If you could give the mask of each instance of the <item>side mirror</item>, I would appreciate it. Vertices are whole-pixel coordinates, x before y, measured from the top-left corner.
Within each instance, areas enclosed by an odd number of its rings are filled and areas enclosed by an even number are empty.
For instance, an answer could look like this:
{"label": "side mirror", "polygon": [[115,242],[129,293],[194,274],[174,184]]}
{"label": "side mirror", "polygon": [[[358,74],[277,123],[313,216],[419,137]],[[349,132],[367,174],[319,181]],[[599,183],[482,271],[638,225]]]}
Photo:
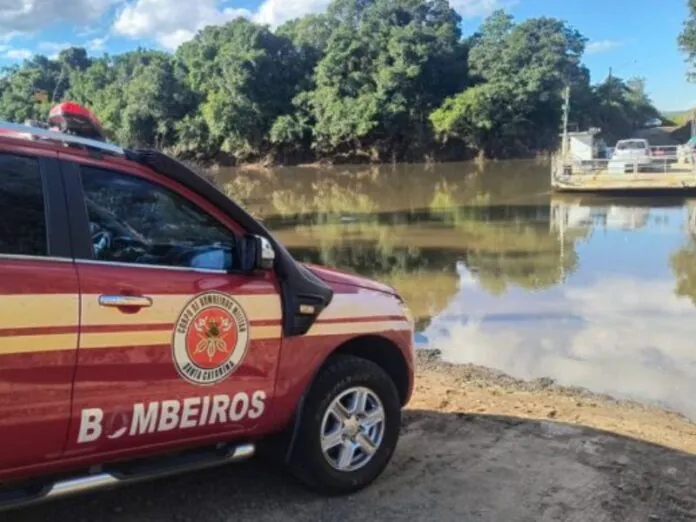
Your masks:
{"label": "side mirror", "polygon": [[248,234],[243,237],[241,252],[241,260],[242,270],[246,272],[252,272],[256,270],[270,270],[273,268],[276,256],[273,247],[268,239],[262,236],[252,234]]}
{"label": "side mirror", "polygon": [[264,270],[269,270],[273,268],[276,256],[274,249],[272,245],[269,240],[265,237],[257,236],[260,246],[260,255],[258,259],[257,268]]}

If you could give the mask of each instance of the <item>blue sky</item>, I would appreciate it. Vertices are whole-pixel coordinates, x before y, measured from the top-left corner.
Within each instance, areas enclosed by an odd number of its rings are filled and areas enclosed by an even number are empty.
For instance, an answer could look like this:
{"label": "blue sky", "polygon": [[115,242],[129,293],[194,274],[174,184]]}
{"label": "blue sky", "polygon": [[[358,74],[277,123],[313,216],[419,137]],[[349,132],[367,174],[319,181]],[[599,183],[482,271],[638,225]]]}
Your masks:
{"label": "blue sky", "polygon": [[[105,52],[116,53],[144,46],[173,50],[205,25],[221,23],[240,15],[275,26],[286,20],[309,12],[325,10],[328,0],[43,0],[0,0],[0,65],[17,62],[36,52],[52,55],[68,45],[86,46],[94,56]],[[665,110],[683,109],[696,105],[696,86],[685,81],[686,65],[677,47],[676,38],[687,15],[686,0],[495,0],[449,0],[464,18],[463,27],[465,34],[473,32],[486,14],[496,7],[506,7],[518,20],[539,16],[552,16],[566,20],[590,39],[585,60],[592,73],[593,82],[605,78],[611,66],[617,76],[642,76],[646,78],[647,88],[658,108]]]}

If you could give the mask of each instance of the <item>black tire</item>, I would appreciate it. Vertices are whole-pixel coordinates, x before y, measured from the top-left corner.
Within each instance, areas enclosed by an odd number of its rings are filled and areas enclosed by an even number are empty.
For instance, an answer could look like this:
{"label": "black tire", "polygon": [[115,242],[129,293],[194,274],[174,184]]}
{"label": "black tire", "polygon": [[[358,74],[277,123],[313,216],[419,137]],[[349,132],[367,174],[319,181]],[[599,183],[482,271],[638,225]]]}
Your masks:
{"label": "black tire", "polygon": [[[395,384],[382,368],[370,361],[350,355],[337,355],[331,357],[320,371],[307,396],[299,427],[296,441],[290,462],[290,470],[310,490],[325,495],[345,495],[361,490],[370,484],[381,475],[391,460],[398,441],[401,425],[401,404]],[[323,416],[334,399],[342,392],[354,386],[366,387],[376,395],[382,403],[385,415],[385,425],[382,443],[368,463],[355,471],[340,471],[331,466],[322,452],[320,435]]]}

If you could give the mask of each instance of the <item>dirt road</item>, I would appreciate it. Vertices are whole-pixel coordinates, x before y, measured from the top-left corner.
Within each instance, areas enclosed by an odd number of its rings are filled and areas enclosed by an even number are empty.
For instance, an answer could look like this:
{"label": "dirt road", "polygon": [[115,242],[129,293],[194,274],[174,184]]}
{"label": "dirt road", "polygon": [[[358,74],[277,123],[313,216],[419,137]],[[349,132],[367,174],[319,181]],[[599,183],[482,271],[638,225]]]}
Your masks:
{"label": "dirt road", "polygon": [[[277,470],[251,463],[195,473],[105,493],[97,493],[0,515],[5,522],[71,521],[136,522],[183,521],[207,522],[346,521],[509,521],[619,522],[696,520],[696,458],[678,449],[696,451],[696,427],[681,416],[633,404],[619,402],[584,391],[561,388],[546,380],[524,383],[482,368],[446,366],[427,356],[422,360],[415,397],[404,418],[404,432],[395,458],[385,475],[368,490],[349,498],[322,499],[307,493]],[[586,427],[594,426],[666,444],[659,445]]]}

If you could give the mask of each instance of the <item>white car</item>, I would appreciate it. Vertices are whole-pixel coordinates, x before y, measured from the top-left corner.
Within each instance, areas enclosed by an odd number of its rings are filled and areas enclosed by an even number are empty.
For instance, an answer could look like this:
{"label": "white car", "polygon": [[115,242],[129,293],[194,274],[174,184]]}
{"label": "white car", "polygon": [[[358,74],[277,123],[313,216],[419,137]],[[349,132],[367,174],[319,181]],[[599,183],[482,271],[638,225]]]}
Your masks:
{"label": "white car", "polygon": [[651,149],[648,141],[644,139],[627,139],[618,141],[614,149],[611,159],[612,162],[623,163],[627,166],[634,166],[641,168],[650,167],[653,162]]}

